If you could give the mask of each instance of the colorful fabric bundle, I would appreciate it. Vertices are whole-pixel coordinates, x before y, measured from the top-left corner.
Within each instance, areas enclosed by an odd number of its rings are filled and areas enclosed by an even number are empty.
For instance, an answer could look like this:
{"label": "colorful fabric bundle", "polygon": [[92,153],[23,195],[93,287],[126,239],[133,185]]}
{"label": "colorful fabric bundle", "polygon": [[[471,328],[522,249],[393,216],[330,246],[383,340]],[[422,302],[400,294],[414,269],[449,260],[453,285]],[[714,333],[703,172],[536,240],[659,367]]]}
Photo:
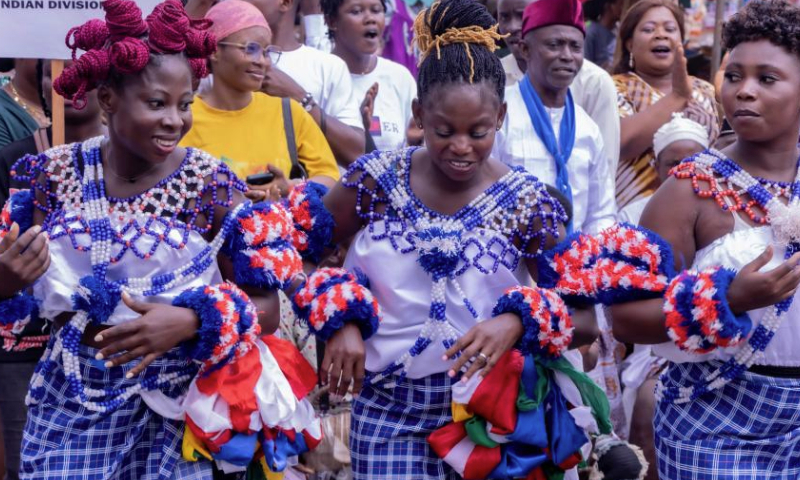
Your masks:
{"label": "colorful fabric bundle", "polygon": [[287,288],[295,277],[302,272],[302,260],[292,243],[296,233],[291,215],[282,204],[265,202],[254,204],[247,204],[238,210],[235,219],[235,226],[223,250],[233,261],[235,282],[241,286],[252,286],[269,290]]}
{"label": "colorful fabric bundle", "polygon": [[523,324],[524,332],[516,347],[525,354],[530,354],[552,358],[559,358],[569,346],[572,340],[573,329],[570,315],[564,302],[554,291],[535,287],[518,286],[508,289],[498,301],[492,312],[493,317],[505,313],[514,313],[520,316]]}
{"label": "colorful fabric bundle", "polygon": [[[38,305],[34,297],[26,293],[17,293],[19,294],[5,300],[0,301],[0,330],[4,334],[9,333],[13,335],[19,335],[30,322],[38,317],[39,311]],[[7,349],[13,348],[13,344]],[[2,335],[4,339],[7,336]]]}
{"label": "colorful fabric bundle", "polygon": [[688,270],[681,273],[670,283],[665,295],[664,311],[666,318],[667,333],[680,349],[695,354],[707,353],[719,348],[733,347],[742,343],[747,337],[752,327],[752,321],[747,314],[735,315],[727,304],[727,289],[737,273],[732,270],[718,267],[714,267],[699,271]]}
{"label": "colorful fabric bundle", "polygon": [[320,260],[325,250],[331,243],[334,225],[334,218],[326,208],[322,200],[328,189],[323,185],[308,181],[295,186],[290,193],[287,200],[289,210],[294,220],[295,230],[292,239],[294,246],[304,259],[308,259],[317,264]]}
{"label": "colorful fabric bundle", "polygon": [[611,431],[608,403],[601,389],[584,374],[575,370],[565,359],[546,360],[531,356],[523,357],[519,351],[511,350],[505,354],[486,377],[475,375],[466,382],[458,382],[453,385],[453,422],[432,433],[428,438],[433,451],[467,480],[527,478],[531,479],[563,477],[564,471],[587,459],[591,449],[590,437],[599,433],[607,434]]}
{"label": "colorful fabric bundle", "polygon": [[554,289],[568,302],[578,304],[590,304],[597,303],[610,304],[660,296],[664,292],[669,281],[675,275],[671,247],[656,234],[645,229],[627,224],[618,224],[604,230],[595,236],[580,234],[573,235],[542,255],[538,260],[539,278],[538,283],[541,287]]}
{"label": "colorful fabric bundle", "polygon": [[191,461],[201,457],[213,459],[224,472],[244,472],[254,460],[258,463],[262,457],[273,472],[282,471],[286,465],[286,459],[316,445],[321,437],[320,425],[310,404],[304,398],[317,382],[314,370],[291,344],[268,336],[260,338],[255,307],[244,292],[229,283],[189,290],[178,297],[173,304],[194,309],[202,321],[197,340],[183,347],[187,354],[202,363],[200,371],[190,386],[184,402],[187,431],[184,441],[184,456]]}
{"label": "colorful fabric bundle", "polygon": [[310,329],[319,339],[326,341],[347,322],[353,322],[358,326],[365,340],[374,334],[379,326],[381,313],[378,303],[364,283],[366,278],[361,274],[353,274],[342,268],[321,268],[312,273],[293,296],[295,313],[308,324]]}

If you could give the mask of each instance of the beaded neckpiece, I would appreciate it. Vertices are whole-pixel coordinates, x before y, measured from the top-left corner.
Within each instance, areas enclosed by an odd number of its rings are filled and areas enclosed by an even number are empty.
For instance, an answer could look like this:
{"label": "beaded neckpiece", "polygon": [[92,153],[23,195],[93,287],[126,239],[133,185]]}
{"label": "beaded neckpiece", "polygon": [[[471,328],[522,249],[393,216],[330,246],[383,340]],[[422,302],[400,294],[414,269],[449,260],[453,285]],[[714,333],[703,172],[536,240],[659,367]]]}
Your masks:
{"label": "beaded neckpiece", "polygon": [[[179,250],[185,248],[190,232],[207,233],[213,224],[216,207],[225,203],[219,197],[230,198],[234,189],[244,190],[246,186],[232,175],[226,166],[204,152],[188,148],[186,156],[177,170],[144,193],[126,198],[108,198],[103,207],[114,227],[110,233],[111,264],[118,263],[128,251],[141,259],[148,259],[163,245]],[[82,161],[85,170],[90,155],[100,155],[99,151],[86,150],[79,144],[59,146],[38,156],[27,156],[17,163],[11,173],[20,180],[31,184],[38,196],[48,199],[44,204],[34,200],[34,206],[45,214],[43,227],[53,240],[68,236],[74,249],[81,251],[91,251],[92,245],[84,187],[87,172],[81,174],[79,166]]]}
{"label": "beaded neckpiece", "polygon": [[[800,168],[794,182],[769,188],[772,184],[766,180],[754,178],[737,164],[716,150],[708,150],[695,156],[676,167],[672,174],[681,179],[691,179],[697,194],[704,198],[714,198],[721,207],[734,213],[745,211],[755,223],[771,226],[778,243],[786,247],[785,260],[800,250]],[[739,376],[760,359],[783,320],[793,301],[791,297],[776,304],[766,312],[760,324],[750,337],[732,357],[704,378],[688,386],[666,387],[659,381],[656,393],[658,399],[662,398],[675,403],[686,403],[708,391],[720,388]],[[701,181],[709,185],[705,191],[699,187]],[[788,205],[781,202],[780,197],[789,197]],[[733,207],[726,204],[726,198],[735,201]],[[765,214],[757,215],[752,207],[760,209]],[[751,199],[746,202],[741,199],[746,194]],[[719,188],[720,184],[727,186],[724,191]]]}
{"label": "beaded neckpiece", "polygon": [[[428,208],[414,195],[410,183],[411,159],[416,147],[396,152],[377,152],[363,157],[348,170],[344,185],[357,190],[356,210],[361,219],[366,221],[373,240],[389,240],[395,250],[404,254],[416,253],[418,263],[433,280],[429,314],[414,345],[396,361],[372,378],[373,383],[399,371],[401,377],[405,375],[416,357],[434,342],[440,342],[446,349],[455,344],[459,335],[447,320],[445,291],[448,283],[452,283],[473,317],[478,321],[478,313],[470,303],[456,279],[472,266],[485,274],[495,273],[501,264],[513,271],[521,258],[531,258],[540,254],[547,236],[558,237],[558,224],[566,222],[566,215],[562,206],[548,194],[543,184],[520,168],[509,172],[454,215],[443,215]],[[469,232],[477,232],[482,236],[492,236],[487,250],[477,242],[479,256],[471,259],[465,255],[471,240],[462,238]],[[494,257],[493,267],[488,268],[479,261],[484,253]],[[531,242],[538,242],[539,250],[533,253],[527,251]],[[501,254],[485,252],[501,244]],[[386,211],[377,211],[382,204]],[[368,205],[368,211],[363,211],[363,205]],[[542,228],[535,228],[538,220]],[[516,239],[520,247],[513,246]]]}
{"label": "beaded neckpiece", "polygon": [[[214,206],[231,207],[232,189],[243,189],[244,185],[209,155],[190,149],[180,169],[144,194],[126,199],[110,199],[106,196],[100,147],[103,139],[98,136],[79,145],[59,147],[48,156],[28,158],[31,185],[48,198],[48,205],[36,204],[38,208],[46,213],[50,228],[58,234],[58,226],[68,229],[54,213],[69,204],[86,227],[85,232],[90,238],[90,244],[77,250],[90,253],[94,282],[76,285],[76,313],[51,342],[32,380],[28,401],[34,403],[41,398],[44,375],[55,367],[57,358],[62,357],[69,395],[78,399],[85,408],[95,411],[113,410],[136,393],[182,383],[192,378],[197,368],[191,364],[163,373],[147,376],[134,385],[112,391],[85,388],[81,378],[78,349],[85,328],[91,322],[102,323],[103,319],[97,317],[97,304],[107,304],[106,316],[116,307],[121,290],[135,295],[154,296],[192,280],[213,264],[226,238],[234,227],[235,213],[242,205],[227,215],[216,237],[189,262],[167,273],[151,277],[125,278],[110,282],[106,276],[109,266],[129,249],[144,259],[148,254],[133,248],[133,242],[120,240],[120,232],[112,226],[111,215],[119,215],[121,223],[141,225],[140,234],[146,236],[154,224],[162,224],[164,214],[173,216],[165,225],[175,229],[207,231],[212,227]],[[63,158],[64,153],[74,160],[78,154],[84,159],[83,173],[79,176],[69,169],[70,163]],[[190,200],[199,202],[207,193],[213,197],[208,205],[185,212]],[[54,193],[48,186],[36,182],[37,174],[48,173],[47,179],[58,181]],[[189,223],[178,222],[174,217],[182,213],[188,214]],[[111,248],[123,242],[121,253],[113,253]],[[165,233],[162,242],[176,248],[184,248],[182,244],[173,245],[167,241]],[[198,227],[196,223],[201,214],[207,223]],[[211,192],[227,191],[223,200]],[[44,164],[44,160],[52,157],[53,165]],[[206,184],[206,175],[213,180]]]}

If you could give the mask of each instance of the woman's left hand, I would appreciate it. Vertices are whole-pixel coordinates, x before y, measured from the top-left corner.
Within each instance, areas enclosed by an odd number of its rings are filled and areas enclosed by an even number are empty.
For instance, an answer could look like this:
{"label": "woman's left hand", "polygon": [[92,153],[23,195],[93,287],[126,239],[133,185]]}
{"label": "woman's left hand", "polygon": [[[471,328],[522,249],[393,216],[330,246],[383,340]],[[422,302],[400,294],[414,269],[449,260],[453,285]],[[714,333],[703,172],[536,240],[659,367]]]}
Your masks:
{"label": "woman's left hand", "polygon": [[[193,338],[199,327],[199,319],[193,310],[174,306],[136,301],[124,292],[121,297],[126,305],[141,316],[135,320],[111,327],[99,333],[94,340],[98,342],[109,342],[106,346],[100,350],[96,356],[98,360],[109,359],[106,363],[106,367],[120,366],[138,358],[143,359],[127,373],[126,377],[131,378],[139,374],[158,357],[175,347],[180,343]],[[126,352],[113,358],[108,358],[120,352]]]}
{"label": "woman's left hand", "polygon": [[473,327],[457,341],[455,345],[446,351],[443,360],[451,359],[460,351],[461,355],[448,372],[449,377],[455,377],[460,370],[472,360],[472,363],[462,377],[462,381],[466,381],[477,372],[484,378],[499,360],[521,337],[523,333],[523,326],[519,317],[513,314],[507,313],[478,324]]}

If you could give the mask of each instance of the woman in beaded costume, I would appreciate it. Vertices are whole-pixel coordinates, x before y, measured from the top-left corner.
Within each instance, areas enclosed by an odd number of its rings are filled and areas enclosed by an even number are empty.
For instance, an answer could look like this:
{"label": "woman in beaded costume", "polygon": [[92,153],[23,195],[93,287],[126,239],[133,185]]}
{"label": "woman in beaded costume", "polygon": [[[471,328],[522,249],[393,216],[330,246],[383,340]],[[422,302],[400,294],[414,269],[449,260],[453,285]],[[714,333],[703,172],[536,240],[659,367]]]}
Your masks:
{"label": "woman in beaded costume", "polygon": [[657,401],[654,429],[660,479],[733,479],[796,478],[800,475],[800,362],[797,346],[800,338],[800,307],[795,299],[800,277],[800,178],[797,140],[800,129],[800,9],[780,0],[752,2],[730,19],[725,28],[725,45],[730,54],[720,95],[727,118],[738,139],[721,151],[711,149],[684,160],[646,206],[640,224],[655,231],[672,245],[676,267],[692,266],[670,282],[664,299],[637,301],[613,307],[614,331],[622,342],[653,345],[654,352],[670,361],[656,391]]}
{"label": "woman in beaded costume", "polygon": [[[17,163],[14,174],[29,181],[32,189],[12,196],[0,217],[0,277],[0,312],[12,331],[37,315],[54,322],[54,333],[32,380],[28,397],[29,415],[23,438],[21,478],[35,479],[212,479],[211,456],[227,471],[244,470],[254,454],[257,432],[270,468],[281,470],[279,448],[269,448],[286,431],[299,432],[313,423],[313,415],[299,413],[304,382],[290,384],[258,333],[275,331],[279,319],[276,290],[300,271],[300,258],[286,239],[292,222],[283,207],[245,202],[245,185],[220,162],[203,151],[177,146],[191,126],[192,83],[206,74],[206,59],[216,46],[205,21],[190,21],[179,1],[166,0],[145,19],[134,1],[108,0],[103,3],[106,20],[93,20],[69,32],[67,46],[85,51],[54,83],[55,90],[79,107],[93,88],[108,119],[108,136],[57,147],[37,157],[29,156]],[[253,433],[239,442],[244,456],[225,443],[239,432]],[[282,454],[311,444],[311,438],[285,443]],[[233,279],[248,294],[223,279]]]}
{"label": "woman in beaded costume", "polygon": [[[567,217],[561,205],[534,176],[490,158],[494,137],[504,119],[505,76],[499,59],[492,53],[499,37],[494,20],[482,4],[469,0],[436,2],[417,17],[416,34],[423,55],[418,78],[418,96],[413,105],[415,122],[425,133],[425,147],[372,153],[359,159],[323,199],[325,210],[331,212],[333,241],[354,236],[344,267],[365,273],[383,316],[380,326],[330,315],[337,298],[322,288],[338,274],[314,274],[295,296],[301,316],[308,318],[312,331],[328,343],[320,371],[334,396],[344,395],[352,383],[354,395],[350,445],[355,479],[413,478],[418,479],[460,478],[456,471],[434,454],[425,437],[451,421],[451,387],[461,379],[484,377],[514,345],[525,352],[538,351],[540,342],[560,351],[593,341],[597,331],[591,310],[578,309],[573,312],[574,333],[562,301],[555,295],[546,297],[554,325],[547,336],[520,315],[494,307],[507,291],[531,285],[531,275],[536,276],[536,258],[562,234]],[[307,201],[289,196],[292,205]],[[321,232],[318,225],[308,231]]]}

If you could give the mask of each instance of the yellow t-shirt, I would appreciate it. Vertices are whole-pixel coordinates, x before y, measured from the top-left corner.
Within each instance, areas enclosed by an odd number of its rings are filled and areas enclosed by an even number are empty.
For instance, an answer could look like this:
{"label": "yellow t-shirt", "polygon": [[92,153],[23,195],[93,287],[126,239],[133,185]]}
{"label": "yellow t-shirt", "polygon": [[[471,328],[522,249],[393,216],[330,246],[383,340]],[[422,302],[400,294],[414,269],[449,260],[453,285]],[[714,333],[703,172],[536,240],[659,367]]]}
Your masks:
{"label": "yellow t-shirt", "polygon": [[[193,127],[180,142],[181,146],[199,148],[224,161],[242,179],[249,175],[266,171],[267,163],[276,166],[288,177],[291,169],[291,158],[289,154],[283,121],[281,99],[256,92],[251,103],[243,109],[234,111],[221,110],[211,107],[198,96],[192,105]],[[292,117],[299,162],[304,166],[309,177],[324,175],[338,180],[339,172],[334,156],[323,134],[310,115],[296,101],[290,101]]]}

